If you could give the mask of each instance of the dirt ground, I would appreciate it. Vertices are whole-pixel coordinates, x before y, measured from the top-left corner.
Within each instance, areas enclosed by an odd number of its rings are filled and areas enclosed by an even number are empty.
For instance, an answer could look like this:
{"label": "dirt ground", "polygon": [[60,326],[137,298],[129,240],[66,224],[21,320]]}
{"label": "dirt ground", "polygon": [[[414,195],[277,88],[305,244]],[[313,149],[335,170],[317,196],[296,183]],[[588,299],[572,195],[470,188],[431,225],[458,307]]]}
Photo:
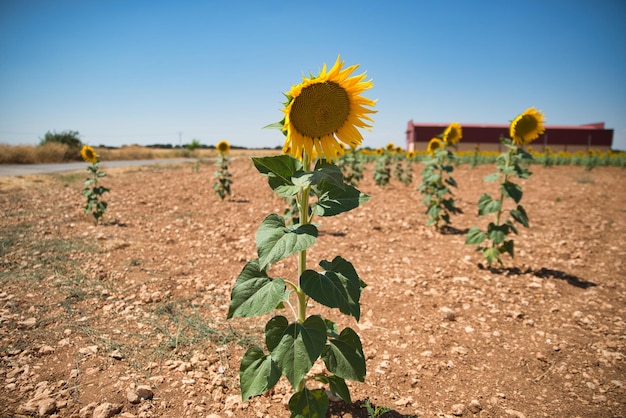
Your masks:
{"label": "dirt ground", "polygon": [[[371,195],[370,201],[354,211],[331,218],[317,218],[321,235],[309,254],[309,269],[339,254],[351,262],[368,286],[363,293],[361,322],[310,303],[308,314],[318,312],[359,332],[367,360],[367,377],[364,383],[349,382],[354,404],[332,402],[329,417],[364,417],[371,416],[394,417],[626,417],[626,169],[532,166],[533,176],[521,183],[531,227],[516,235],[516,258],[504,257],[504,269],[487,270],[473,247],[465,245],[463,232],[475,224],[484,227],[492,218],[477,218],[477,200],[484,191],[495,193],[495,185],[480,181],[494,166],[456,167],[457,204],[465,213],[451,217],[454,228],[444,235],[427,226],[418,186],[422,167],[416,163],[413,184],[406,186],[394,180],[385,189],[374,185],[370,166],[358,189]],[[238,378],[240,357],[251,344],[263,344],[262,329],[268,318],[226,320],[231,287],[245,263],[256,256],[255,232],[262,219],[272,212],[282,214],[287,204],[274,194],[247,157],[231,159],[232,197],[222,202],[212,191],[214,167],[207,163],[194,173],[191,165],[111,169],[102,183],[112,190],[105,197],[109,204],[103,225],[96,226],[83,212],[82,184],[87,172],[0,179],[0,417],[287,417],[290,389],[284,377],[272,392],[241,403]],[[288,259],[269,270],[274,277],[294,277],[295,260]]]}

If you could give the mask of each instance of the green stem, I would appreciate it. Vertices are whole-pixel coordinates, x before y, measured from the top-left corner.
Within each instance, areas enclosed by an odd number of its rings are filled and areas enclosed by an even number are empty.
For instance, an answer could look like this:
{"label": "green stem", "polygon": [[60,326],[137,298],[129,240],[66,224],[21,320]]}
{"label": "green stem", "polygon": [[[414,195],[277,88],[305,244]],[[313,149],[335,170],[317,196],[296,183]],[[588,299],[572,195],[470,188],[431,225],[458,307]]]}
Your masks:
{"label": "green stem", "polygon": [[[508,174],[504,174],[503,181],[501,182],[499,203],[499,207],[496,218],[496,226],[500,226],[500,221],[503,210],[504,196],[504,189],[503,185],[507,183],[508,179]],[[510,165],[511,157],[511,150],[509,150],[505,166],[503,171],[507,171]],[[495,243],[491,246],[495,248]]]}

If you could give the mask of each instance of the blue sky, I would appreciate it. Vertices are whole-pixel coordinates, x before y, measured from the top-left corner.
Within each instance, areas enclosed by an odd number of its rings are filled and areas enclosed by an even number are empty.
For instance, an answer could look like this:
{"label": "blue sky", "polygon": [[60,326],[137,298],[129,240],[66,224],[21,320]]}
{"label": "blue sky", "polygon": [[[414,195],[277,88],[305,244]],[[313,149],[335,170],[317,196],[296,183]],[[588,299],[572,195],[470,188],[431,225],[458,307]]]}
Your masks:
{"label": "blue sky", "polygon": [[394,1],[242,1],[230,0],[182,1],[0,0],[0,143],[36,144],[47,131],[79,130],[83,142],[93,145],[189,143],[193,138],[210,146],[225,138],[233,145],[252,147],[282,146],[283,136],[279,131],[261,128],[282,118],[283,93],[301,81],[302,74],[317,73],[325,62],[331,66],[339,53],[347,65],[358,64],[375,83],[365,96],[378,100],[373,131],[364,133],[364,146],[379,147],[391,142],[404,147],[406,122],[506,123],[532,105],[545,113],[546,124],[580,124],[603,121],[614,131],[614,148],[626,150],[626,4],[623,0],[506,1],[432,0]]}

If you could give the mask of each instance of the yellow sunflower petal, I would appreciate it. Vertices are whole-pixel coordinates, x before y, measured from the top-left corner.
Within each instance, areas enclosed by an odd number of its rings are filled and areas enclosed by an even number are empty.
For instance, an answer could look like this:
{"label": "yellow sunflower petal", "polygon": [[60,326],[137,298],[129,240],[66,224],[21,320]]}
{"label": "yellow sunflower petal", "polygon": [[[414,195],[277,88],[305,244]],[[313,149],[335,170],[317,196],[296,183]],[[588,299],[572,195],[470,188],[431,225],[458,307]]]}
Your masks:
{"label": "yellow sunflower petal", "polygon": [[372,81],[364,81],[366,74],[352,76],[358,65],[343,68],[344,63],[339,56],[329,71],[325,64],[317,76],[308,78],[304,77],[301,83],[292,87],[286,95],[290,100],[282,110],[285,115],[283,130],[286,134],[284,150],[289,150],[290,155],[302,160],[304,152],[310,156],[315,149],[317,157],[332,161],[344,152],[343,144],[355,148],[362,143],[362,135],[357,128],[369,129],[373,120],[369,115],[377,112],[371,108],[376,102],[359,95],[373,86]]}

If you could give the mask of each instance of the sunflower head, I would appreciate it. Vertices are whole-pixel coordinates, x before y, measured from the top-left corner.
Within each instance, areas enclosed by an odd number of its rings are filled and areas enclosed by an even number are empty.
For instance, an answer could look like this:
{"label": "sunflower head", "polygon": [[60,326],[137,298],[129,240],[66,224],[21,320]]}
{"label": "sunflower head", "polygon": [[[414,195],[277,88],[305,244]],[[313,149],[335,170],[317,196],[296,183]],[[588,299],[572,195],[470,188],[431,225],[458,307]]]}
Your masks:
{"label": "sunflower head", "polygon": [[393,143],[388,143],[386,146],[386,151],[391,152],[395,150],[395,144]]}
{"label": "sunflower head", "polygon": [[84,161],[94,164],[98,162],[98,157],[94,149],[88,145],[84,145],[81,150],[80,153]]}
{"label": "sunflower head", "polygon": [[433,137],[429,142],[427,148],[427,152],[431,154],[434,154],[437,149],[441,149],[445,146],[442,140],[436,137]]}
{"label": "sunflower head", "polygon": [[406,157],[411,160],[415,158],[417,154],[415,151],[410,151],[406,153]]}
{"label": "sunflower head", "polygon": [[544,122],[544,118],[542,113],[538,111],[533,107],[532,107],[516,117],[512,122],[510,126],[510,136],[514,145],[524,145],[533,141],[545,132]]}
{"label": "sunflower head", "polygon": [[308,78],[304,77],[300,84],[292,86],[291,90],[286,94],[288,101],[282,111],[285,115],[282,129],[286,136],[283,152],[301,160],[306,156],[311,159],[314,154],[318,157],[331,161],[344,154],[344,144],[353,149],[362,144],[362,136],[358,128],[370,129],[373,121],[369,115],[376,112],[371,107],[375,106],[375,102],[360,95],[373,86],[372,82],[365,80],[366,74],[350,76],[358,68],[358,64],[343,69],[344,62],[339,58],[328,72],[325,64],[319,75]]}
{"label": "sunflower head", "polygon": [[230,150],[230,146],[229,142],[225,140],[221,140],[216,146],[217,151],[221,154],[223,155],[228,153]]}
{"label": "sunflower head", "polygon": [[377,154],[375,155],[381,156],[385,154],[385,150],[381,148],[377,148],[375,152]]}
{"label": "sunflower head", "polygon": [[446,128],[443,134],[443,140],[446,145],[451,146],[455,146],[462,137],[462,129],[460,124],[456,122],[453,122]]}

